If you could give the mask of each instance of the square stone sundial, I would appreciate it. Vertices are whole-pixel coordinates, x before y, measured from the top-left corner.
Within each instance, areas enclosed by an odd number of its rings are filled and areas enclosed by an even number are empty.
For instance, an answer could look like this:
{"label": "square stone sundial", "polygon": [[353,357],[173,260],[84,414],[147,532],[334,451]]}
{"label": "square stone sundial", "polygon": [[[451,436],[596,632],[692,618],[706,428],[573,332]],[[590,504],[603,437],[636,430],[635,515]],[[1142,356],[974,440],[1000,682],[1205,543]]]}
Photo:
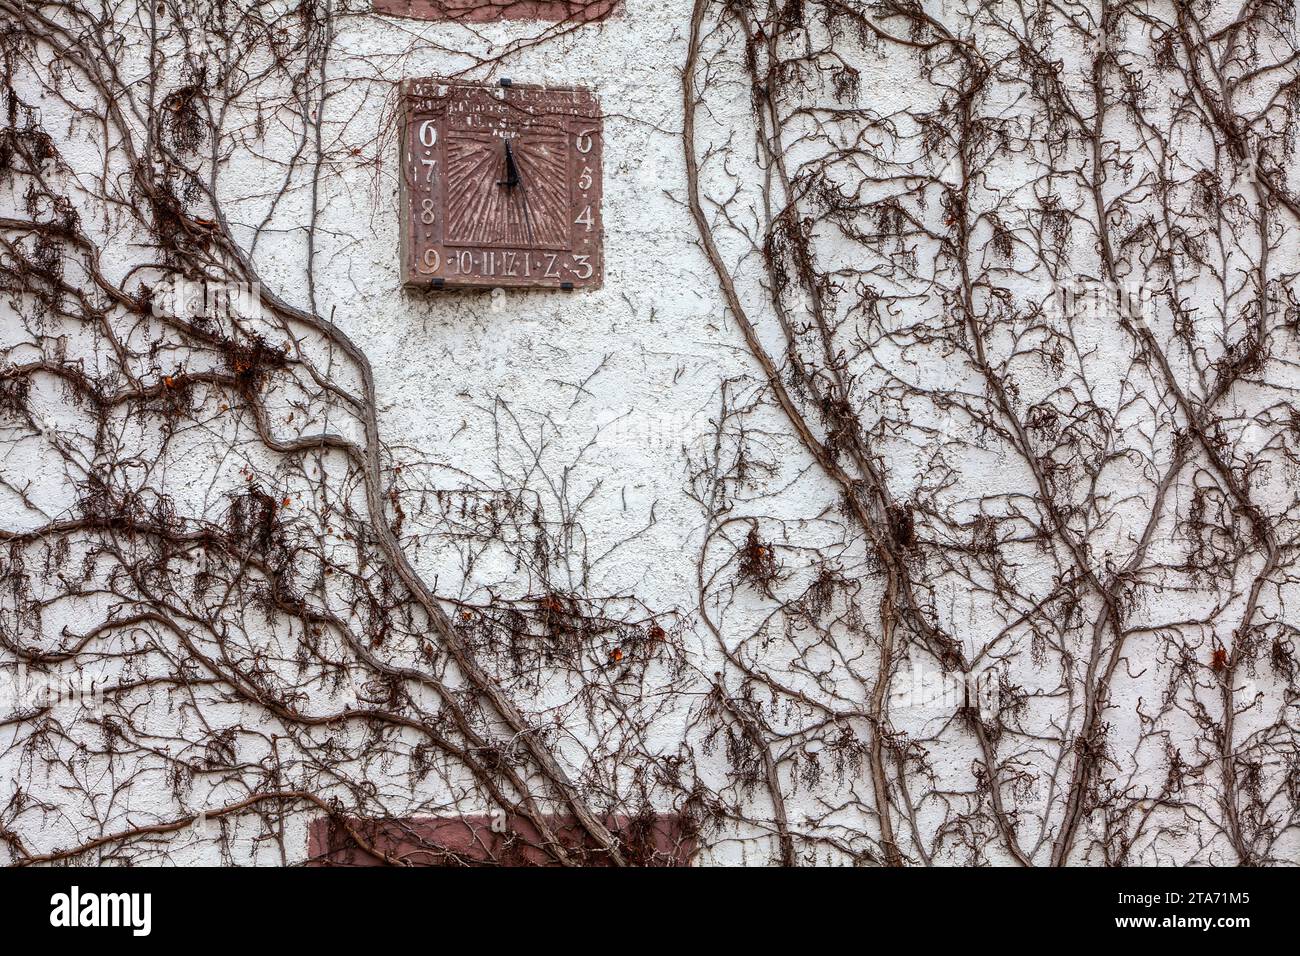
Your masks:
{"label": "square stone sundial", "polygon": [[401,251],[403,284],[414,287],[579,289],[600,287],[603,280],[603,239],[601,213],[602,120],[597,98],[588,90],[502,83],[489,85],[431,79],[404,81],[401,91]]}

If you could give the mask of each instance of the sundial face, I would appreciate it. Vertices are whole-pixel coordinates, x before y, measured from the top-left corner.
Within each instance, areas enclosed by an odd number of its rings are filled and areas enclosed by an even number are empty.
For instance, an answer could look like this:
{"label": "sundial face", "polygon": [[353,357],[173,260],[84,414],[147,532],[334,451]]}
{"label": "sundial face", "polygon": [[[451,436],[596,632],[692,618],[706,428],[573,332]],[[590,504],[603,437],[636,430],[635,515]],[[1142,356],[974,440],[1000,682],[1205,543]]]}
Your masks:
{"label": "sundial face", "polygon": [[501,287],[572,289],[599,287],[603,279],[601,203],[602,125],[598,102],[589,91],[555,87],[484,85],[430,79],[406,81],[402,90],[402,273],[407,286],[492,288]]}

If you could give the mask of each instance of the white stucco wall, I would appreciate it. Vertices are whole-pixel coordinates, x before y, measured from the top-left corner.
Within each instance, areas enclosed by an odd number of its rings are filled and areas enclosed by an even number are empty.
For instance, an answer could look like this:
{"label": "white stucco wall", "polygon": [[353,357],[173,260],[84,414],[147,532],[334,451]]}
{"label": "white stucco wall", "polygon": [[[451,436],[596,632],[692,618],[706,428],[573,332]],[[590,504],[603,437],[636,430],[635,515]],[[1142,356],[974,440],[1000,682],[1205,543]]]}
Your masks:
{"label": "white stucco wall", "polygon": [[[682,143],[682,80],[691,5],[685,0],[628,0],[619,14],[519,51],[489,73],[471,67],[548,27],[516,22],[460,26],[358,14],[341,17],[327,64],[325,154],[318,181],[305,163],[280,190],[281,160],[293,153],[300,130],[270,128],[252,150],[235,149],[221,177],[221,201],[235,238],[246,245],[265,284],[289,302],[330,318],[367,353],[375,373],[381,430],[397,462],[417,472],[430,493],[472,485],[529,488],[553,516],[584,503],[557,586],[592,595],[630,596],[675,623],[690,666],[681,678],[657,672],[660,684],[689,692],[647,721],[646,753],[666,755],[690,748],[702,777],[720,785],[727,772],[724,748],[705,746],[690,718],[715,673],[729,669],[717,641],[700,619],[700,571],[724,560],[705,546],[701,505],[691,495],[693,471],[712,443],[725,381],[731,396],[752,394],[757,369],[728,310],[688,209]],[[395,81],[405,77],[444,76],[466,70],[472,78],[590,87],[604,107],[604,287],[575,293],[412,292],[399,285]],[[845,546],[837,489],[815,470],[778,413],[761,407],[747,421],[771,474],[737,493],[737,514],[757,515],[780,544],[790,592],[806,587],[816,572],[810,549],[825,545],[863,589],[857,603],[871,633],[882,587],[859,543]],[[466,549],[446,537],[446,525],[415,518],[407,553],[440,596],[474,602],[541,594],[547,587],[516,568],[510,555],[489,548],[465,574]],[[706,79],[701,139],[716,143],[735,133],[734,165],[704,164],[705,194],[728,196],[728,173],[740,169],[739,209],[753,216],[756,202],[750,92],[721,68]],[[1136,755],[1119,776],[1162,778],[1161,753],[1139,751],[1142,702],[1161,695],[1171,662],[1155,650],[1145,659],[1140,645],[1112,699],[1111,746],[1119,755]],[[785,770],[792,827],[819,816],[818,833],[874,826],[856,809],[824,815],[850,793],[868,800],[865,770],[813,783],[800,777],[826,745],[817,739]],[[974,440],[944,501],[958,521],[974,521],[986,497],[1018,494],[1029,476],[996,440]],[[973,787],[971,736],[946,725],[952,713],[904,703],[892,715],[895,728],[925,742],[937,789]],[[948,576],[936,586],[936,616],[959,633],[969,655],[995,647],[1006,622],[970,583]],[[937,98],[904,59],[884,54],[864,63],[856,105],[882,114]],[[1131,345],[1098,318],[1076,329],[1096,375],[1098,404],[1131,415],[1119,384],[1131,359]],[[699,862],[766,863],[773,852],[762,789],[744,797],[762,823],[717,831],[701,852]],[[174,462],[170,483],[179,501],[208,506],[243,481],[237,458],[218,464],[196,457]],[[936,473],[935,448],[915,434],[887,438],[892,493],[904,501]],[[23,474],[49,516],[69,507],[69,489],[46,467],[40,443],[27,443],[5,459],[6,475]],[[708,591],[724,641],[740,644],[774,612],[761,596]],[[813,666],[847,667],[836,683],[846,705],[863,695],[872,641],[858,633],[837,650],[806,648]],[[958,362],[936,351],[924,362],[900,361],[898,375],[938,387],[979,386]],[[1181,832],[1166,832],[1137,852],[1141,862],[1230,859]],[[734,231],[720,230],[719,240],[747,303],[762,302],[753,255]],[[172,805],[160,779],[102,815],[106,830]],[[1151,626],[1205,611],[1207,596],[1188,591],[1138,601]],[[1091,541],[1098,552],[1126,553],[1143,513],[1117,510]],[[99,147],[50,99],[43,108],[46,128],[72,128],[67,148],[93,169]],[[1271,709],[1240,715],[1240,735],[1271,722],[1286,692],[1274,675],[1249,676]],[[221,851],[203,830],[179,835],[169,850],[178,861],[222,861]],[[1060,675],[1036,669],[1028,652],[1012,656],[1014,682],[1050,696]],[[1028,404],[1060,383],[1059,370],[1025,367],[1017,381]],[[235,829],[235,862],[279,863],[279,850]],[[1043,594],[1054,586],[1052,567],[1033,564],[1034,547],[1023,548],[1021,588]],[[391,813],[402,814],[406,766],[374,773]],[[0,772],[39,793],[48,783],[21,754],[9,753]],[[1037,771],[1035,798],[1047,801],[1060,768],[1046,752],[1024,756]],[[86,826],[74,813],[50,821],[42,848],[70,843]],[[82,428],[52,390],[41,399],[56,428]],[[1030,192],[1010,161],[991,175],[1007,195]],[[933,298],[920,296],[900,309],[901,321],[943,313]],[[1115,495],[1149,480],[1139,468],[1105,477]],[[112,247],[104,270],[119,275],[131,264],[134,249]],[[11,498],[0,504],[0,518],[23,524],[37,519]],[[590,738],[559,745],[579,776]],[[1163,727],[1175,742],[1197,735],[1185,713]],[[1291,500],[1290,479],[1278,470],[1279,488],[1261,493],[1281,509]],[[785,705],[772,724],[788,729],[815,714]],[[310,282],[305,232],[314,193],[317,225]],[[294,818],[285,845],[306,849],[306,816]],[[829,240],[825,254],[859,264],[860,249]],[[1044,698],[1029,705],[1047,728],[1057,702]],[[184,738],[187,718],[167,718],[160,704],[155,719]],[[867,396],[891,383],[868,369],[861,380]],[[929,803],[920,810],[922,830],[942,820],[942,809]],[[1269,593],[1264,614],[1286,618],[1280,596]],[[902,672],[933,676],[934,664],[916,660]],[[493,810],[474,797],[458,808],[473,815]],[[809,858],[842,861],[845,857],[822,845]],[[1009,860],[989,833],[988,861]],[[791,652],[778,646],[770,653],[782,665]],[[1018,100],[1009,94],[1000,107],[1013,114]],[[880,343],[881,364],[898,355]],[[142,68],[127,54],[124,69]]]}

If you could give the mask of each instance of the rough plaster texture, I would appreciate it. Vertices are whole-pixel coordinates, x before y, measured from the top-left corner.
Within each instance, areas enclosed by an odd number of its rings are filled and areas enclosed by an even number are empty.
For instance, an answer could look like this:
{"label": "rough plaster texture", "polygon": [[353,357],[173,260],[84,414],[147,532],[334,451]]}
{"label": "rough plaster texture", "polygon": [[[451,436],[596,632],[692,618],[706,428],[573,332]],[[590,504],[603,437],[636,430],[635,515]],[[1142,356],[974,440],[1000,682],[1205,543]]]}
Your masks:
{"label": "rough plaster texture", "polygon": [[[448,74],[469,65],[455,50],[497,54],[518,38],[546,31],[544,24],[497,23],[463,26],[361,15],[344,18],[331,62],[327,129],[335,153],[356,159],[331,167],[315,186],[318,223],[311,284],[301,223],[307,220],[313,185],[305,171],[289,184],[254,254],[266,281],[287,298],[332,318],[368,353],[376,373],[382,430],[400,459],[428,461],[451,485],[467,476],[508,475],[559,502],[586,500],[580,537],[571,544],[591,559],[591,577],[569,584],[596,594],[633,594],[649,608],[683,610],[689,622],[697,600],[701,539],[700,507],[687,495],[687,450],[709,440],[722,382],[756,372],[726,311],[685,203],[680,73],[690,6],[680,0],[630,0],[608,21],[573,30],[517,55],[494,77],[594,88],[605,111],[604,173],[605,287],[580,293],[466,292],[422,294],[401,289],[397,256],[397,161],[393,134],[394,80]],[[806,542],[836,538],[825,516],[835,491],[805,474],[808,462],[771,417],[772,514],[787,518]],[[435,539],[413,552],[418,567],[446,598],[533,593],[537,583],[519,580],[509,563],[486,554],[467,574],[458,551],[439,548]],[[238,237],[266,216],[266,171],[249,157],[238,157],[224,177],[223,200]],[[860,98],[884,112],[890,102],[916,103],[924,87],[908,88],[906,66],[883,58],[862,78]],[[965,461],[965,488],[985,494],[1016,491],[1027,479],[995,451]],[[711,90],[706,132],[751,126],[748,92],[739,85]],[[981,613],[981,600],[951,585],[943,611],[977,646],[998,623]],[[700,862],[765,862],[771,849],[722,838],[704,850]],[[1132,705],[1145,690],[1136,679],[1117,697],[1115,741],[1133,738]],[[1121,362],[1128,349],[1101,325],[1079,330],[1103,361]],[[719,651],[696,621],[685,629],[699,672],[711,673]],[[896,492],[903,498],[928,467],[924,453],[894,460]],[[949,735],[933,744],[934,762],[965,774],[964,742]],[[657,721],[648,748],[669,751],[682,741],[681,713]],[[728,627],[743,633],[762,616],[762,607],[729,606]],[[188,849],[178,840],[178,860],[218,860],[216,848],[199,836]],[[792,820],[818,807],[820,797],[796,787],[788,798]],[[237,862],[276,862],[261,845],[235,841]],[[41,461],[11,456],[4,467],[31,475],[41,498]],[[520,435],[544,448],[545,473],[538,474]],[[293,136],[270,132],[266,150],[293,150]],[[1026,393],[1052,386],[1050,371],[1024,380]],[[951,373],[938,364],[910,371],[939,380]],[[915,710],[913,733],[928,727],[935,716]],[[518,423],[511,442],[501,442],[501,422]],[[306,849],[306,820],[288,842]],[[1027,671],[1014,676],[1031,689],[1039,677]],[[483,814],[490,807],[463,806],[466,814]],[[57,512],[58,487],[47,492]]]}

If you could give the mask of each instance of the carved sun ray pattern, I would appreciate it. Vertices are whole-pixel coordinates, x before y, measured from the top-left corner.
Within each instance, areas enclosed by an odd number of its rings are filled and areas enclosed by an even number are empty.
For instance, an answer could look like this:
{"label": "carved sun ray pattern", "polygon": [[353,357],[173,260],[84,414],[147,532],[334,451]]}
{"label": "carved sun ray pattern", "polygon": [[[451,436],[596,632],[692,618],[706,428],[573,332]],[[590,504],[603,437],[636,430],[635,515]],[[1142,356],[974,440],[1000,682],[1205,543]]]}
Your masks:
{"label": "carved sun ray pattern", "polygon": [[506,177],[505,140],[493,135],[455,133],[448,136],[446,185],[448,199],[444,241],[449,245],[512,246],[563,249],[569,244],[570,191],[566,137],[561,130],[531,130],[510,141],[521,183],[513,189],[499,185]]}

